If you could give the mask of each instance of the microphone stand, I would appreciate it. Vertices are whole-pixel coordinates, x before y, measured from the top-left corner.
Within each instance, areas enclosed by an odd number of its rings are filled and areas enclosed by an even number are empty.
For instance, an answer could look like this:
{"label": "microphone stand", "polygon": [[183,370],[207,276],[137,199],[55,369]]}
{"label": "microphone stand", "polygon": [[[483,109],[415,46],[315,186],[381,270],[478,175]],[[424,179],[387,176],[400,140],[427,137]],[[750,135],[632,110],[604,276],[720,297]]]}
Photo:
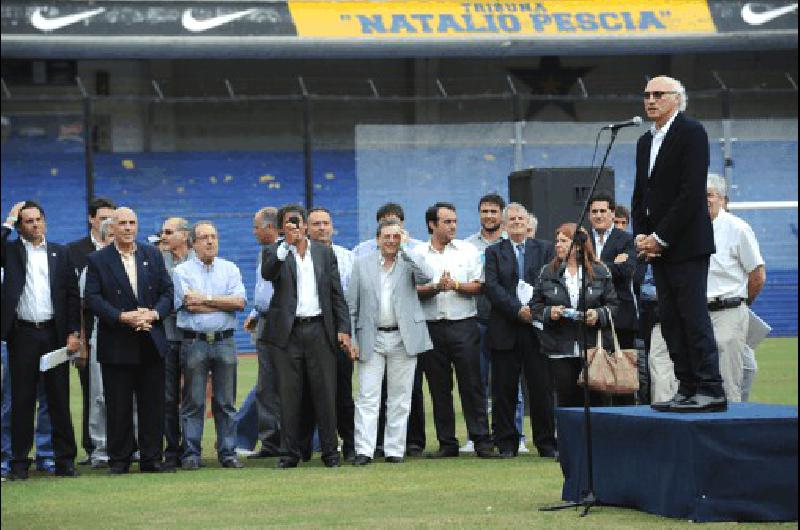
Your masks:
{"label": "microphone stand", "polygon": [[588,515],[591,507],[600,504],[596,497],[594,487],[593,460],[593,448],[591,432],[591,417],[590,394],[588,383],[588,372],[587,329],[586,318],[587,306],[586,292],[587,288],[586,277],[588,273],[584,268],[584,255],[583,246],[587,239],[587,235],[581,231],[588,210],[598,182],[606,165],[607,160],[618,133],[619,128],[611,128],[611,136],[601,163],[595,175],[584,205],[567,255],[567,259],[575,248],[581,276],[581,280],[578,307],[584,317],[579,321],[579,343],[582,356],[584,426],[585,434],[587,465],[587,489],[581,493],[578,501],[571,501],[557,505],[541,507],[538,511],[555,511],[575,507],[584,507],[580,517]]}

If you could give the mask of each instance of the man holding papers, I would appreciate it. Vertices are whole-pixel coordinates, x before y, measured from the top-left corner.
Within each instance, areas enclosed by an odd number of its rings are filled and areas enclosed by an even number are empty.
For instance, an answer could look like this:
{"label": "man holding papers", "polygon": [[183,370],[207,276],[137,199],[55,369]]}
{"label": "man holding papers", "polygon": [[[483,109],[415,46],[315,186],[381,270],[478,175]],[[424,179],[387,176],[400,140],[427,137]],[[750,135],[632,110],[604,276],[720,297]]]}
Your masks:
{"label": "man holding papers", "polygon": [[[517,293],[520,280],[533,286],[543,266],[553,259],[553,247],[551,243],[527,237],[528,213],[522,204],[512,203],[505,208],[503,214],[509,238],[487,247],[485,254],[485,291],[491,303],[491,311],[487,336],[487,341],[492,353],[491,369],[494,439],[502,457],[510,458],[517,455],[521,433],[517,431],[514,420],[520,374],[523,369],[527,383],[534,443],[542,457],[555,457],[554,421],[547,359],[540,352],[532,321],[530,300],[520,300]],[[522,288],[519,292],[532,291]]]}
{"label": "man holding papers", "polygon": [[[11,428],[12,440],[11,479],[26,480],[31,461],[28,457],[33,441],[36,388],[40,376],[39,363],[42,355],[64,346],[70,351],[77,351],[79,346],[80,320],[80,303],[77,280],[66,247],[45,241],[46,224],[44,210],[32,200],[13,205],[2,228],[2,263],[5,273],[2,289],[2,339],[7,341],[9,356],[12,408]],[[52,426],[53,447],[56,465],[55,474],[59,476],[76,476],[74,461],[77,450],[69,407],[69,379],[68,364],[62,364],[43,373]],[[8,237],[15,227],[20,238],[8,243]]]}

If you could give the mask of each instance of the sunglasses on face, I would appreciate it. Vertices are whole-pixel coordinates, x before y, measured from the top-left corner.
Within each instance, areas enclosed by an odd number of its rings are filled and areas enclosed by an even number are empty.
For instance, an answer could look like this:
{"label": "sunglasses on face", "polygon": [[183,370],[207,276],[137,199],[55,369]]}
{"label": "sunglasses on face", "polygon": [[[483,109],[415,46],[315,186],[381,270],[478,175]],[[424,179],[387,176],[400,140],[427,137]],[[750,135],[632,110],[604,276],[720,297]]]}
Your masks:
{"label": "sunglasses on face", "polygon": [[676,94],[676,91],[654,91],[650,92],[646,90],[643,94],[643,99],[648,101],[651,97],[656,100],[660,100],[665,94]]}

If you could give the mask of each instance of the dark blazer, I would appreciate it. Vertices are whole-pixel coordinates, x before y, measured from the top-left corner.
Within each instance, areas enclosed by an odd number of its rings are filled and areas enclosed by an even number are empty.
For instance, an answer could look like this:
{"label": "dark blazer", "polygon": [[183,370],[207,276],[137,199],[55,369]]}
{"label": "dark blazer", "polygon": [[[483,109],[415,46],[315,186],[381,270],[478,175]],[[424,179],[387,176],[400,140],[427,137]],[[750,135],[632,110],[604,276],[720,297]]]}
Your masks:
{"label": "dark blazer", "polygon": [[[563,268],[553,271],[549,263],[542,268],[535,288],[532,302],[534,318],[541,321],[544,325],[539,337],[542,352],[549,355],[571,353],[574,348],[574,342],[581,339],[578,337],[579,327],[577,321],[563,318],[553,321],[550,317],[550,307],[561,305],[572,308],[569,295],[563,276]],[[616,318],[617,300],[610,273],[603,264],[596,262],[593,266],[594,278],[591,282],[587,276],[587,308],[598,308],[605,307]],[[597,324],[603,329],[603,343],[608,350],[613,344],[610,332],[610,324],[607,310],[599,310]],[[596,345],[597,327],[587,329],[587,341],[589,347]]]}
{"label": "dark blazer", "polygon": [[98,362],[112,364],[137,364],[141,362],[140,341],[141,333],[120,322],[119,317],[121,313],[143,307],[156,310],[159,315],[148,334],[159,354],[164,356],[168,347],[162,320],[169,315],[172,307],[173,285],[160,253],[154,246],[137,241],[136,259],[137,269],[137,294],[133,292],[116,246],[112,244],[88,256],[85,292],[85,301],[92,312],[99,317],[97,344]]}
{"label": "dark blazer", "polygon": [[[80,331],[80,298],[77,278],[66,248],[58,244],[46,242],[51,296],[53,313],[59,343],[66,344],[66,338],[70,333]],[[11,231],[8,227],[2,227],[2,255],[1,259],[4,272],[4,279],[2,285],[2,313],[0,328],[3,340],[7,340],[17,317],[17,307],[26,282],[26,250],[20,238],[10,242],[8,241]]]}
{"label": "dark blazer", "polygon": [[715,253],[713,230],[706,202],[706,186],[709,163],[709,147],[707,133],[701,124],[679,112],[675,118],[662,143],[651,174],[648,179],[648,170],[652,135],[649,131],[638,139],[636,157],[636,173],[631,210],[634,234],[650,234],[654,232],[669,245],[663,253],[662,260],[669,262],[679,262]]}
{"label": "dark blazer", "polygon": [[[293,252],[289,252],[283,262],[277,258],[277,251],[282,241],[267,246],[263,249],[261,274],[264,279],[272,282],[274,291],[266,317],[266,324],[263,340],[282,349],[286,348],[294,322],[297,305],[297,267]],[[332,248],[310,240],[308,250],[313,260],[318,296],[326,333],[332,349],[337,352],[338,346],[337,333],[351,333],[349,312],[344,296],[335,255]]]}
{"label": "dark blazer", "polygon": [[[604,263],[611,273],[619,305],[615,318],[615,327],[622,329],[637,329],[636,310],[632,292],[632,281],[636,268],[637,262],[633,236],[627,232],[612,227],[608,235],[599,258]],[[614,260],[618,254],[626,253],[629,257],[625,262],[617,264]],[[596,253],[595,240],[593,235],[589,238]]]}
{"label": "dark blazer", "polygon": [[67,246],[70,258],[76,270],[79,276],[81,272],[86,266],[87,262],[87,256],[96,250],[90,236],[87,236],[78,240],[68,243]]}
{"label": "dark blazer", "polygon": [[[485,293],[492,304],[487,334],[488,346],[493,349],[506,350],[514,348],[517,335],[514,330],[519,326],[532,326],[519,320],[518,313],[522,306],[517,297],[517,287],[519,279],[516,252],[510,240],[505,239],[487,247],[485,254]],[[528,238],[525,243],[525,267],[523,280],[535,287],[540,269],[553,258],[554,252],[552,242]]]}

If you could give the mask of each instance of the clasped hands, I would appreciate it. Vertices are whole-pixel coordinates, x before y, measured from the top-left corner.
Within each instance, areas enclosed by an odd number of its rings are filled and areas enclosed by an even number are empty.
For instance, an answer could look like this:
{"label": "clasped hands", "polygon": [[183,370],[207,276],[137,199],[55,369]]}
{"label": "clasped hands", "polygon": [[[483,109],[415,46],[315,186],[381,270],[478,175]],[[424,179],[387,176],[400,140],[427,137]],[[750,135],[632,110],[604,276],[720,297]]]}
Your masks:
{"label": "clasped hands", "polygon": [[[565,306],[560,305],[550,307],[550,316],[551,320],[556,321],[562,318],[565,310]],[[596,325],[598,321],[598,313],[596,309],[591,308],[586,311],[586,319],[585,321],[587,325],[592,326]]]}
{"label": "clasped hands", "polygon": [[158,320],[158,314],[154,309],[142,308],[140,307],[135,310],[122,312],[120,315],[120,321],[131,327],[136,331],[151,331],[153,321]]}
{"label": "clasped hands", "polygon": [[637,252],[637,257],[644,258],[648,261],[652,259],[660,256],[664,249],[658,242],[653,235],[638,234],[635,239],[635,245]]}
{"label": "clasped hands", "polygon": [[453,279],[448,270],[442,271],[442,273],[438,283],[436,285],[436,289],[439,291],[454,291],[458,289],[459,283],[458,281]]}

